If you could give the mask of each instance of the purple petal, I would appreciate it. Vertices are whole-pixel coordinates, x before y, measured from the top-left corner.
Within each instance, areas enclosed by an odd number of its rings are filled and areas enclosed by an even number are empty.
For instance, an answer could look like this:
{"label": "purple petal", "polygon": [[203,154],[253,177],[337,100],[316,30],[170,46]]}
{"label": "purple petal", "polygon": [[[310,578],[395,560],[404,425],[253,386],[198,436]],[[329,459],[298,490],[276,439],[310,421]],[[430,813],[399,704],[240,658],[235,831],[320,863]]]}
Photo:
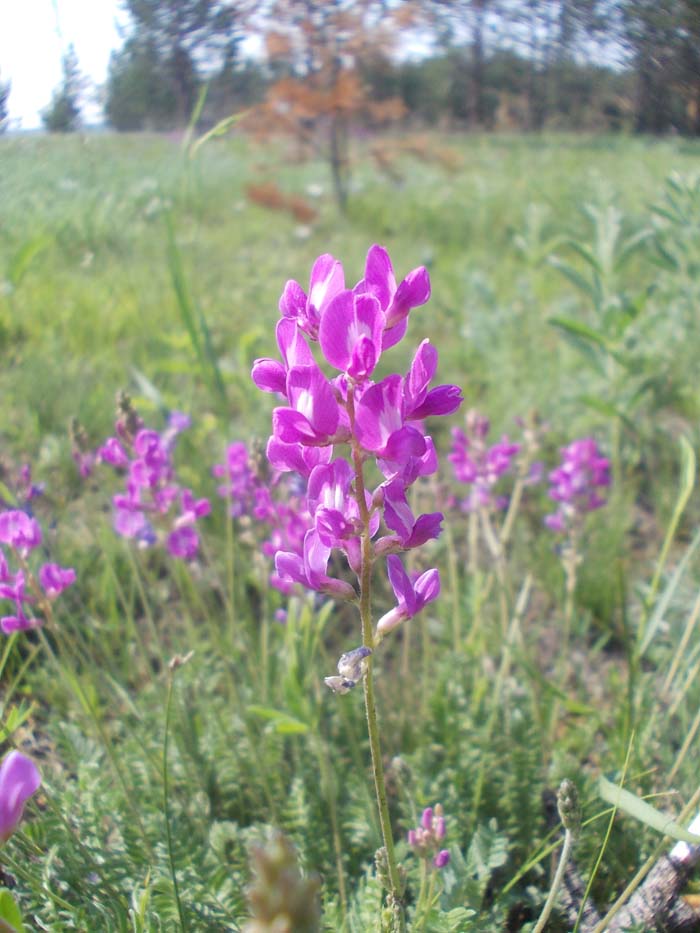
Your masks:
{"label": "purple petal", "polygon": [[404,547],[409,548],[413,548],[421,546],[429,540],[437,539],[441,533],[441,523],[444,517],[441,512],[423,514],[418,517],[408,538],[404,543]]}
{"label": "purple petal", "polygon": [[[378,300],[371,294],[353,295],[352,291],[343,291],[335,297],[326,310],[320,324],[319,333],[319,341],[323,353],[327,361],[341,371],[347,371],[353,363],[356,377],[365,377],[372,371],[379,356],[384,319]],[[365,346],[360,355],[357,355],[357,344],[363,337]]]}
{"label": "purple petal", "polygon": [[315,365],[314,357],[299,327],[292,321],[282,319],[278,323],[276,329],[276,339],[286,370],[289,371],[292,367],[302,365]]}
{"label": "purple petal", "polygon": [[440,578],[438,569],[432,569],[423,573],[417,580],[414,587],[418,605],[418,609],[420,609],[437,598],[440,592]]}
{"label": "purple petal", "polygon": [[285,285],[282,295],[279,302],[279,309],[284,318],[291,319],[297,319],[305,313],[307,298],[306,294],[297,281],[289,280]]}
{"label": "purple petal", "polygon": [[387,350],[399,343],[406,334],[408,325],[408,318],[406,317],[393,326],[386,329],[383,334],[382,341],[382,351]]}
{"label": "purple petal", "polygon": [[410,272],[398,286],[391,305],[387,310],[387,327],[391,327],[408,316],[410,309],[425,304],[430,298],[431,290],[429,276],[425,267],[418,267]]}
{"label": "purple petal", "polygon": [[399,463],[405,463],[411,458],[419,458],[423,456],[426,450],[426,443],[423,434],[412,426],[406,425],[399,430],[393,433],[386,444],[381,454],[385,459]]}
{"label": "purple petal", "polygon": [[321,321],[329,302],[340,292],[345,288],[343,265],[330,254],[323,254],[317,258],[311,271],[308,301],[310,306],[314,309]]}
{"label": "purple petal", "polygon": [[166,541],[166,546],[171,556],[185,560],[192,560],[197,556],[199,545],[199,537],[194,527],[190,524],[181,526],[170,533]]}
{"label": "purple petal", "polygon": [[[401,408],[403,379],[395,374],[368,388],[362,395],[356,407],[355,424],[357,436],[360,443],[366,450],[384,453],[384,449],[391,435],[403,428],[403,421]],[[388,459],[394,459],[388,455]]]}
{"label": "purple petal", "polygon": [[369,291],[376,296],[383,310],[387,309],[396,291],[396,282],[388,252],[382,247],[376,244],[369,249],[366,259],[364,280],[355,288]]}
{"label": "purple petal", "polygon": [[409,618],[413,616],[417,610],[417,604],[413,585],[403,566],[401,559],[395,555],[389,555],[387,558],[387,569],[389,580],[400,607],[404,607]]}
{"label": "purple petal", "polygon": [[331,385],[317,366],[296,366],[289,371],[287,379],[287,393],[292,407],[306,418],[317,435],[329,437],[335,433],[339,420],[339,407]]}
{"label": "purple petal", "polygon": [[384,486],[384,519],[387,527],[398,534],[402,544],[409,538],[413,530],[415,519],[407,499],[404,487],[400,480],[395,480]]}
{"label": "purple petal", "polygon": [[297,472],[303,476],[309,476],[314,467],[321,463],[327,463],[332,459],[333,451],[332,446],[320,447],[308,447],[298,443],[286,443],[274,436],[269,439],[267,447],[267,457],[271,465],[280,472],[287,472],[292,471]]}
{"label": "purple petal", "polygon": [[116,437],[111,437],[106,440],[105,444],[97,450],[97,455],[98,459],[115,467],[120,468],[128,467],[129,459],[120,441]]}
{"label": "purple petal", "polygon": [[404,395],[407,413],[412,413],[424,399],[430,382],[434,376],[437,369],[438,355],[436,348],[426,339],[421,343],[414,356],[404,387]]}
{"label": "purple petal", "polygon": [[63,568],[54,563],[47,563],[40,568],[39,575],[39,582],[46,595],[50,599],[54,599],[68,587],[74,583],[76,578],[76,573],[74,569],[70,568]]}
{"label": "purple petal", "polygon": [[41,784],[41,777],[33,762],[17,751],[11,751],[4,759],[0,768],[0,841],[5,841],[16,829],[22,817],[26,801],[37,791]]}
{"label": "purple petal", "polygon": [[37,521],[20,510],[10,510],[0,514],[0,542],[7,544],[25,554],[40,545],[42,540],[41,529]]}
{"label": "purple petal", "polygon": [[458,409],[463,400],[462,392],[459,386],[446,384],[436,387],[428,392],[421,404],[411,411],[407,416],[413,419],[421,419],[431,416],[439,416],[451,414]]}
{"label": "purple petal", "polygon": [[286,397],[286,371],[283,365],[278,361],[268,358],[260,358],[255,360],[251,372],[251,377],[257,388],[263,391],[274,393],[278,393]]}
{"label": "purple petal", "polygon": [[434,866],[438,869],[442,869],[449,863],[450,859],[450,852],[447,850],[440,850],[434,857],[433,862]]}

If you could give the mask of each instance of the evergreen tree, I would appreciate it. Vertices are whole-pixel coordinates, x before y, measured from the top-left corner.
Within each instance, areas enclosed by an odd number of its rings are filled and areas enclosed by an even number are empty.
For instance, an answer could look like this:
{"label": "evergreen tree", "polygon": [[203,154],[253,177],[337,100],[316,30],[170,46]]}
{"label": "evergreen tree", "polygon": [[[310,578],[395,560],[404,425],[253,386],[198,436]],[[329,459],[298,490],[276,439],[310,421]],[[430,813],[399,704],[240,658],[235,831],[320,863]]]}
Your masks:
{"label": "evergreen tree", "polygon": [[109,122],[118,129],[160,128],[186,125],[194,107],[203,78],[220,71],[224,62],[230,60],[240,39],[239,24],[247,4],[241,0],[124,0],[124,7],[132,22],[124,48],[112,56],[107,84],[106,113]]}
{"label": "evergreen tree", "polygon": [[0,81],[0,134],[4,133],[7,129],[9,124],[9,112],[8,101],[11,88],[11,81],[4,82]]}
{"label": "evergreen tree", "polygon": [[84,81],[80,72],[77,56],[72,43],[63,58],[63,78],[59,87],[54,91],[51,102],[41,115],[43,123],[49,132],[73,132],[79,127],[81,110],[80,99],[83,93]]}

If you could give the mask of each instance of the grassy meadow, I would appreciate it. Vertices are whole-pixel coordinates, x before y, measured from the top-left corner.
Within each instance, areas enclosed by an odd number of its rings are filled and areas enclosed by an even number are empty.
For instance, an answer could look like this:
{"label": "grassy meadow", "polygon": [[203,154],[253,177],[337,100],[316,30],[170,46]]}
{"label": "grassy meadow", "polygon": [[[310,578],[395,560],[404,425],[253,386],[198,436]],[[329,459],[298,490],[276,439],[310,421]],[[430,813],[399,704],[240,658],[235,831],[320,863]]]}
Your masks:
{"label": "grassy meadow", "polygon": [[[431,424],[441,470],[411,488],[414,511],[444,511],[443,534],[405,557],[410,570],[441,569],[442,595],[383,642],[374,658],[382,747],[394,841],[405,878],[408,929],[422,931],[534,930],[550,886],[562,834],[550,797],[567,777],[578,789],[584,819],[572,862],[600,921],[644,861],[673,845],[641,819],[599,796],[600,774],[687,826],[699,809],[696,754],[700,681],[697,453],[700,446],[700,143],[568,136],[435,136],[397,157],[387,175],[364,142],[355,149],[348,214],[342,217],[333,203],[327,165],[301,159],[286,140],[259,146],[240,138],[212,140],[195,149],[167,136],[36,136],[0,139],[1,494],[7,508],[17,507],[17,476],[25,463],[45,491],[30,504],[44,531],[42,558],[76,570],[77,581],[55,601],[55,617],[41,629],[1,637],[0,733],[6,748],[16,747],[37,762],[44,783],[0,856],[0,879],[20,907],[26,931],[286,930],[251,914],[249,885],[289,898],[290,875],[263,882],[259,846],[276,827],[293,842],[304,875],[318,880],[322,920],[302,929],[357,932],[392,929],[374,856],[381,844],[361,690],[338,696],[323,686],[342,653],[362,643],[357,617],[349,606],[298,589],[288,598],[267,584],[271,566],[254,519],[229,517],[211,470],[237,440],[261,461],[275,401],[249,379],[253,359],[277,356],[278,299],[288,278],[307,286],[314,258],[327,251],[342,261],[349,284],[361,278],[370,245],[387,247],[398,279],[424,264],[433,283],[430,303],[411,312],[407,339],[382,358],[381,374],[406,371],[416,346],[427,336],[440,353],[437,382],[459,384],[465,399],[460,412]],[[126,389],[145,425],[161,431],[173,409],[192,417],[175,450],[178,480],[212,505],[198,525],[203,544],[189,563],[115,535],[110,506],[121,479],[104,465],[81,479],[68,427],[74,418],[92,451],[113,433],[115,395]],[[478,520],[453,505],[463,495],[447,459],[452,425],[463,426],[470,408],[491,418],[489,442],[528,435],[544,479],[531,485],[513,472],[497,486],[514,506]],[[612,465],[606,506],[587,515],[573,556],[542,520],[553,508],[546,482],[565,444],[592,436]],[[444,808],[450,862],[437,873],[412,853],[405,839],[425,807]],[[250,201],[247,187],[271,179],[316,212],[310,222]],[[547,930],[599,929],[583,915],[578,922],[559,903]],[[395,604],[382,569],[375,585],[375,620]],[[171,671],[168,661],[191,653],[188,662]]]}

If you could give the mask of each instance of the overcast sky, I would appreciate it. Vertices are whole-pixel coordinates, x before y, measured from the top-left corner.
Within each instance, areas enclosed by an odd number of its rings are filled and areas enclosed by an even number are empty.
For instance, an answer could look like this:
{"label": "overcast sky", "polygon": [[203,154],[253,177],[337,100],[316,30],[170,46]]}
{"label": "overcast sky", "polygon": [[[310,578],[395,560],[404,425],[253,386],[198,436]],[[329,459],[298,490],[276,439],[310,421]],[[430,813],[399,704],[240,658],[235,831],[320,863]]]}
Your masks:
{"label": "overcast sky", "polygon": [[[11,79],[12,85],[8,103],[13,127],[20,121],[22,128],[29,129],[41,126],[40,112],[50,101],[53,89],[60,83],[62,55],[70,43],[74,44],[82,73],[95,85],[105,80],[111,50],[121,45],[116,23],[124,18],[119,9],[118,0],[0,0],[0,80]],[[83,108],[86,121],[99,118],[100,108],[93,104]]]}

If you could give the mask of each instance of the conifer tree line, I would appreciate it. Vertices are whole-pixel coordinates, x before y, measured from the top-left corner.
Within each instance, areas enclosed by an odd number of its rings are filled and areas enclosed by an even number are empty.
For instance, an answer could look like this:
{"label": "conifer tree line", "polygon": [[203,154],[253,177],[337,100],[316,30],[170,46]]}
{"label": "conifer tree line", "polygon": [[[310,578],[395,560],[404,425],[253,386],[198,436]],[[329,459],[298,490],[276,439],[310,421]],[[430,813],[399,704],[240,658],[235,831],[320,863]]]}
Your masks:
{"label": "conifer tree line", "polygon": [[[101,92],[106,123],[119,130],[159,130],[183,127],[188,123],[204,86],[207,92],[199,123],[206,127],[234,113],[259,105],[273,105],[282,124],[291,109],[298,121],[317,119],[321,111],[342,132],[340,116],[352,114],[374,124],[399,119],[405,124],[466,128],[626,130],[653,133],[700,134],[700,0],[221,0],[121,0],[128,18],[122,47],[112,53],[107,81]],[[43,115],[49,129],[70,130],[79,126],[80,85],[77,59],[71,48],[64,61],[64,79]],[[0,130],[6,123],[9,84],[0,85]],[[315,99],[299,89],[303,84],[314,89]],[[251,52],[250,37],[258,37]]]}

